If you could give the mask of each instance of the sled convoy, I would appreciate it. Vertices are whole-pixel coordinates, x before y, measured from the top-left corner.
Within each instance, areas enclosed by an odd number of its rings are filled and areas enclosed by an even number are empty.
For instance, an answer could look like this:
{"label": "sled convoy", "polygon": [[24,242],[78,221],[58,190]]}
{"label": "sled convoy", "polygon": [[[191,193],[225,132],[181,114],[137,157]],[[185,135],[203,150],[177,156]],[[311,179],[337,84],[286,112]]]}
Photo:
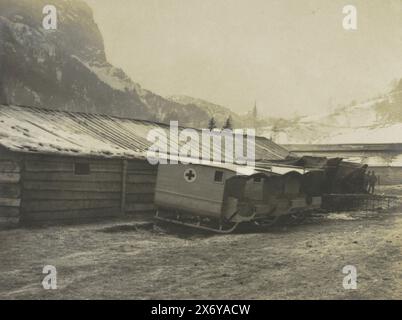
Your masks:
{"label": "sled convoy", "polygon": [[158,220],[221,233],[231,233],[240,223],[251,223],[264,226],[273,224],[283,217],[291,215],[300,215],[308,211],[320,209],[322,204],[323,195],[338,194],[362,194],[366,166],[344,162],[340,159],[331,159],[311,157],[304,157],[297,160],[266,163],[261,162],[254,168],[220,164],[210,165],[164,165],[160,164],[158,170],[155,194],[156,216]]}

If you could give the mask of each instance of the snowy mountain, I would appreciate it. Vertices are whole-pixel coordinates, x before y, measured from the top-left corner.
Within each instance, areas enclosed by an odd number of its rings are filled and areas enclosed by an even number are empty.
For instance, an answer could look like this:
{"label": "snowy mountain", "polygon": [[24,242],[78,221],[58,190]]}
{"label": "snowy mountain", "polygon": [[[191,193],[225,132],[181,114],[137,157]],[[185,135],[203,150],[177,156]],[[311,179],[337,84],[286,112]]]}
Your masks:
{"label": "snowy mountain", "polygon": [[211,115],[209,111],[192,103],[179,103],[163,97],[143,88],[128,77],[123,70],[116,68],[107,61],[102,36],[94,20],[91,8],[82,0],[53,0],[52,4],[57,7],[58,19],[58,30],[46,30],[42,27],[43,7],[50,2],[46,0],[0,0],[0,103],[26,105],[62,110],[98,113],[164,122],[177,119],[182,126],[205,127]]}
{"label": "snowy mountain", "polygon": [[273,137],[276,143],[291,144],[307,144],[311,143],[318,144],[357,143],[402,143],[402,79],[394,85],[394,86],[387,94],[359,103],[353,103],[347,106],[340,107],[329,113],[289,120],[271,121],[271,124],[263,129],[263,135]]}
{"label": "snowy mountain", "polygon": [[145,89],[128,77],[124,71],[111,65],[107,60],[102,36],[94,20],[91,8],[83,0],[52,0],[58,11],[58,30],[46,30],[42,27],[43,7],[50,3],[46,0],[0,0],[0,103],[35,106],[59,110],[91,112],[163,122],[178,120],[180,125],[201,128],[206,127],[211,116],[216,119],[218,127],[222,126],[226,119],[230,116],[234,127],[257,127],[257,133],[273,139],[279,143],[350,143],[401,142],[402,118],[402,80],[395,82],[389,92],[381,97],[341,107],[325,114],[291,119],[279,119],[269,118],[256,120],[251,114],[241,116],[224,107],[207,101],[186,96],[176,96],[164,97]]}

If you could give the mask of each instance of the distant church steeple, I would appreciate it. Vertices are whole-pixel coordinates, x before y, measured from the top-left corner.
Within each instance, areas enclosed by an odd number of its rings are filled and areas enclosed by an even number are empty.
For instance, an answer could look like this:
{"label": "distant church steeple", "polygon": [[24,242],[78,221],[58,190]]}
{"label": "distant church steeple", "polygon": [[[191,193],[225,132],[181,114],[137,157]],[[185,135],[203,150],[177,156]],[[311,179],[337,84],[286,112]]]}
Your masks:
{"label": "distant church steeple", "polygon": [[256,120],[258,116],[257,108],[257,104],[256,99],[255,101],[252,113],[253,119]]}

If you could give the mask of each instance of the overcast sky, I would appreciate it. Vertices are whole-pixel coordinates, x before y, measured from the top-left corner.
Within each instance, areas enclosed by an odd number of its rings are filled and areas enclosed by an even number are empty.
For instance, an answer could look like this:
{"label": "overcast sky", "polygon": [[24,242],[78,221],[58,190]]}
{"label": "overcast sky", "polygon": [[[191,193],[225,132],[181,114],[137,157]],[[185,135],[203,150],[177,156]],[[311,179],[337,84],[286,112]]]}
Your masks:
{"label": "overcast sky", "polygon": [[[338,104],[373,97],[387,89],[391,81],[402,76],[402,0],[174,0],[86,0],[94,10],[95,18],[104,37],[107,56],[110,62],[124,70],[135,81],[144,87],[162,95],[182,94],[200,98],[229,107],[241,113],[251,109],[256,99],[258,107],[265,115],[286,116],[321,113]],[[358,31],[345,31],[342,26],[342,7],[348,4],[355,4],[358,10]]]}

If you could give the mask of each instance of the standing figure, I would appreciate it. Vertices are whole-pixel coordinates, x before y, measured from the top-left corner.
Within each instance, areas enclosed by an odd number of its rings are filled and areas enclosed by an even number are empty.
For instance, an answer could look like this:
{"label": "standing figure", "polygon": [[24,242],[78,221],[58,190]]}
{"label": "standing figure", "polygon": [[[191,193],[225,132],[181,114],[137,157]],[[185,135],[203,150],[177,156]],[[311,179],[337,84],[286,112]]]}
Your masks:
{"label": "standing figure", "polygon": [[375,190],[375,186],[377,182],[377,178],[374,171],[372,171],[370,176],[369,177],[369,193],[374,194]]}
{"label": "standing figure", "polygon": [[369,193],[369,183],[371,171],[368,171],[368,172],[364,174],[364,186],[363,184],[364,191],[365,193]]}

